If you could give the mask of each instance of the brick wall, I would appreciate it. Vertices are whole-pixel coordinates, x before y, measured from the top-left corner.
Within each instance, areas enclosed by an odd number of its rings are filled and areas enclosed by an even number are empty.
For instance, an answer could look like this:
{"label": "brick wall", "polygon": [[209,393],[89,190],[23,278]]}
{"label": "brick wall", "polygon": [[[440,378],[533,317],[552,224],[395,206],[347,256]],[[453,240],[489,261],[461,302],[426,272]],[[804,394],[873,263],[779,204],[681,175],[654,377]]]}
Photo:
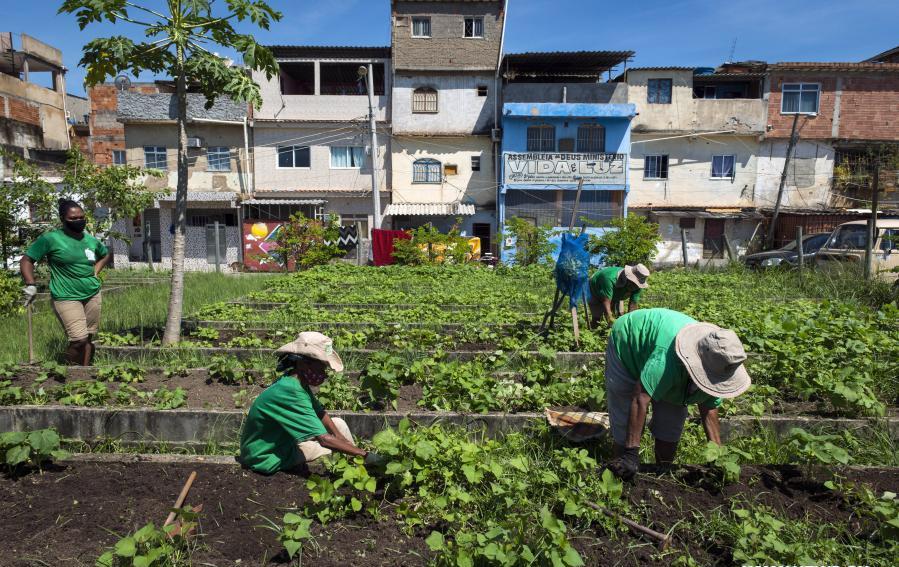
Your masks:
{"label": "brick wall", "polygon": [[[99,165],[108,165],[112,163],[112,150],[126,150],[124,124],[118,121],[118,89],[112,84],[103,84],[90,88],[88,94],[91,106],[90,123],[90,140],[88,144],[88,152],[93,162]],[[145,94],[155,94],[160,92],[160,88],[155,84],[135,84],[128,91]]]}
{"label": "brick wall", "polygon": [[[393,0],[392,5],[392,51],[394,67],[398,70],[491,70],[496,68],[499,53],[504,15],[501,1],[465,2],[454,1],[432,2],[398,1]],[[464,16],[484,16],[484,38],[463,38]],[[431,16],[431,38],[412,38],[412,16]]]}
{"label": "brick wall", "polygon": [[[800,115],[797,126],[800,136],[805,139],[899,140],[899,73],[858,73],[844,72],[824,74],[809,73],[772,74],[769,101],[768,124],[773,127],[768,130],[768,136],[776,138],[789,137],[794,116],[781,114],[782,88],[783,83],[819,83],[821,87],[818,116]],[[839,115],[835,118],[835,112],[839,97]],[[834,129],[834,120],[838,123]]]}
{"label": "brick wall", "polygon": [[37,126],[41,126],[40,109],[40,105],[12,96],[3,97],[5,110],[4,116],[15,121]]}

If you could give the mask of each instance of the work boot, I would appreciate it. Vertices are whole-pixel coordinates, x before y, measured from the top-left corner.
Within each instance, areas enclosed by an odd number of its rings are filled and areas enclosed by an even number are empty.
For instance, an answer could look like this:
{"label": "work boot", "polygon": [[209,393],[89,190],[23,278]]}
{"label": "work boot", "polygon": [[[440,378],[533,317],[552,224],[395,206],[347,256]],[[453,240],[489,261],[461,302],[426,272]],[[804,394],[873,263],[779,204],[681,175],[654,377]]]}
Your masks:
{"label": "work boot", "polygon": [[95,352],[95,346],[93,342],[93,337],[94,336],[90,335],[87,340],[84,347],[84,366],[92,366]]}
{"label": "work boot", "polygon": [[74,341],[69,342],[68,346],[65,352],[66,365],[75,366],[84,365],[86,354],[86,346],[89,342],[86,340]]}

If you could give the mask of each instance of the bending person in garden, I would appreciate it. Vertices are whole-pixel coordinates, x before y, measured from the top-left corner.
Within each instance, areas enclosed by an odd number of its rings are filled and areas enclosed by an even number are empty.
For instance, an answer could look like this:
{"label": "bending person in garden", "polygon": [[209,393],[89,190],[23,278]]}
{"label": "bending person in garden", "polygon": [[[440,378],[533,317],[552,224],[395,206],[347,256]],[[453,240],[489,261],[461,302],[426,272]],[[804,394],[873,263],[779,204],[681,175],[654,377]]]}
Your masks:
{"label": "bending person in garden", "polygon": [[616,267],[606,267],[595,272],[590,280],[590,296],[589,306],[594,324],[603,318],[610,324],[614,322],[617,316],[621,315],[621,302],[628,300],[628,312],[633,312],[638,308],[638,304],[642,290],[648,287],[647,281],[650,274],[649,270],[642,263],[634,266]]}
{"label": "bending person in garden", "polygon": [[620,317],[612,327],[606,354],[606,384],[610,426],[614,442],[614,458],[607,467],[621,479],[631,479],[638,469],[640,444],[648,409],[652,407],[651,433],[655,440],[656,463],[667,464],[673,461],[690,405],[697,404],[707,437],[710,441],[721,444],[717,409],[724,398],[734,398],[749,389],[751,380],[743,364],[747,357],[742,343],[734,332],[709,323],[698,322],[686,315],[673,310],[655,308],[639,310]]}
{"label": "bending person in garden", "polygon": [[25,285],[23,291],[26,307],[33,301],[37,292],[34,272],[35,264],[46,258],[50,272],[50,285],[51,305],[63,327],[68,339],[68,345],[65,355],[67,363],[71,365],[91,365],[94,351],[93,338],[98,332],[101,307],[101,282],[98,275],[111,259],[106,246],[99,240],[85,231],[86,223],[84,210],[77,202],[60,198],[58,208],[62,228],[45,232],[28,248],[20,262],[20,269]]}
{"label": "bending person in garden", "polygon": [[344,367],[339,355],[334,351],[332,340],[319,332],[302,332],[296,340],[281,347],[276,351],[279,356],[278,371],[284,374],[254,400],[244,424],[240,444],[240,462],[256,472],[268,474],[302,468],[305,464],[336,451],[350,455],[364,457],[366,466],[377,470],[383,466],[383,459],[377,454],[358,448],[346,423],[341,418],[331,418],[316,398],[310,387],[321,385],[327,378],[327,367],[339,373]]}

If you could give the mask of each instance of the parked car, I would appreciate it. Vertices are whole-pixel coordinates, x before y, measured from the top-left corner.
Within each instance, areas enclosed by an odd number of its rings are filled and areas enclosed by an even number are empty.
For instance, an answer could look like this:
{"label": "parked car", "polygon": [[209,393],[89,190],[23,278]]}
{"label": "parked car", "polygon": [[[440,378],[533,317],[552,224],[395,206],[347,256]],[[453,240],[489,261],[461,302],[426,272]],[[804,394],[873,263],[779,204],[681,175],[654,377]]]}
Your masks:
{"label": "parked car", "polygon": [[[748,268],[768,268],[781,266],[785,267],[798,264],[798,251],[795,239],[785,246],[779,249],[747,255],[742,260]],[[817,252],[827,241],[831,233],[817,233],[803,237],[803,250],[806,262],[813,262]]]}
{"label": "parked car", "polygon": [[[867,221],[851,221],[843,224],[836,228],[826,243],[817,253],[816,262],[819,267],[825,268],[840,263],[854,263],[860,265],[864,262],[868,235]],[[888,281],[898,280],[899,274],[899,219],[877,219],[877,238],[872,248],[874,257],[873,273]]]}

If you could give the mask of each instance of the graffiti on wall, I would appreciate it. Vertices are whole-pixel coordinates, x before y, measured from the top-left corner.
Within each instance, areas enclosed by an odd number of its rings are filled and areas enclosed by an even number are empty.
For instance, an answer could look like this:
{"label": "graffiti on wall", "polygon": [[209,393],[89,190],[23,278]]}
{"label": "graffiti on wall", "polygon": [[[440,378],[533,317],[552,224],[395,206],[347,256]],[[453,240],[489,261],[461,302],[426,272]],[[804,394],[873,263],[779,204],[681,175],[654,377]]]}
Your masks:
{"label": "graffiti on wall", "polygon": [[244,255],[244,264],[247,269],[258,271],[280,271],[284,269],[284,258],[277,250],[278,246],[277,242],[278,232],[283,228],[283,222],[279,221],[270,222],[258,221],[246,221],[243,227]]}

